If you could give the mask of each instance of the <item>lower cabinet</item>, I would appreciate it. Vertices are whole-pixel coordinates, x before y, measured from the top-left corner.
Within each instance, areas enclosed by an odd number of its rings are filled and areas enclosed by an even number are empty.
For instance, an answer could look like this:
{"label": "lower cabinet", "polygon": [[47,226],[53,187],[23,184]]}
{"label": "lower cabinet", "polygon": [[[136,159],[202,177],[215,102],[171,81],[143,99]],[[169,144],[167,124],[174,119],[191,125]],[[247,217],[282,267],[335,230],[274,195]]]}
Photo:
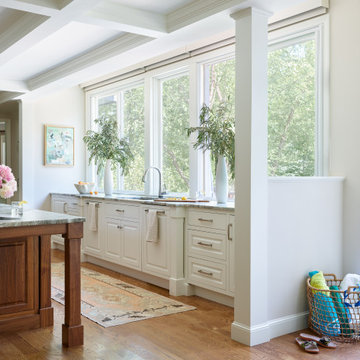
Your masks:
{"label": "lower cabinet", "polygon": [[90,201],[85,201],[83,208],[83,215],[86,219],[84,226],[84,235],[82,247],[85,254],[91,255],[97,257],[102,257],[103,249],[99,233],[100,233],[100,222],[99,220],[101,216],[102,208],[102,204],[99,202],[95,202],[95,217],[96,229],[90,229],[91,212]]}
{"label": "lower cabinet", "polygon": [[233,238],[234,231],[233,227],[234,221],[234,216],[223,212],[190,210],[188,214],[186,225],[186,279],[188,283],[194,285],[227,295],[232,296],[234,292],[234,263]]}
{"label": "lower cabinet", "polygon": [[104,249],[103,258],[106,260],[135,269],[141,270],[141,253],[140,230],[138,223],[125,220],[110,218],[105,217],[102,226],[101,241],[104,245]]}
{"label": "lower cabinet", "polygon": [[147,217],[149,209],[144,207],[142,217],[142,237],[143,241],[142,256],[142,270],[147,273],[168,279],[170,275],[170,240],[168,234],[168,217],[165,211],[159,207],[157,208],[158,214],[158,240],[155,242],[146,242],[147,222]]}

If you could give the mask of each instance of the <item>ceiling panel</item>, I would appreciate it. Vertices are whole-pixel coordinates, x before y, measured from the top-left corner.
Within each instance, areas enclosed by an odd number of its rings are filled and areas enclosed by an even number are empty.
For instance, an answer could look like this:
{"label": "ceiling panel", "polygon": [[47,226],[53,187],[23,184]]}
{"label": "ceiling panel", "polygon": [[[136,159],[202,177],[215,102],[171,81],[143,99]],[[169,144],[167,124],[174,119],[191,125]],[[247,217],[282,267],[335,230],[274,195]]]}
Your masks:
{"label": "ceiling panel", "polygon": [[121,32],[92,25],[74,22],[73,21],[56,32],[35,45],[31,48],[17,57],[0,67],[0,78],[12,80],[29,79],[35,75],[60,64],[89,50],[122,34]]}
{"label": "ceiling panel", "polygon": [[26,13],[21,11],[0,7],[0,33],[4,32],[7,28],[8,28],[17,20]]}
{"label": "ceiling panel", "polygon": [[168,1],[160,0],[150,0],[152,1],[146,0],[110,0],[113,2],[123,5],[147,11],[163,14],[167,14],[173,11],[194,1],[195,0],[166,0]]}

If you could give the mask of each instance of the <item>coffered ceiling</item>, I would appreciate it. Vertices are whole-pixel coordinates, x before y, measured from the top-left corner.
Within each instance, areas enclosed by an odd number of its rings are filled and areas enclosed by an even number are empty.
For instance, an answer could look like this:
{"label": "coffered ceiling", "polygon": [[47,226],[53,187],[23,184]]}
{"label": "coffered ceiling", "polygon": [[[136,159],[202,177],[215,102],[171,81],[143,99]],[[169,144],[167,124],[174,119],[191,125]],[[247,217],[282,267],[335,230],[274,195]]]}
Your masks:
{"label": "coffered ceiling", "polygon": [[0,0],[0,103],[23,95],[40,94],[56,88],[74,85],[120,69],[186,45],[233,29],[234,23],[228,14],[251,5],[259,5],[274,13],[288,6],[304,2],[303,0],[144,0]]}

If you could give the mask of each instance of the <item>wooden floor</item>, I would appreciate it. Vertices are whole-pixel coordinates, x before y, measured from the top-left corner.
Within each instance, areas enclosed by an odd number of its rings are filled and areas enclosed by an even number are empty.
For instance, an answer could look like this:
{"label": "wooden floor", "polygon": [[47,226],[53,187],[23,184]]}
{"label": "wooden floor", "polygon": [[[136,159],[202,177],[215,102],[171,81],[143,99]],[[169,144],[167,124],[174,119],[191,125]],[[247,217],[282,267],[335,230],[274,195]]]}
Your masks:
{"label": "wooden floor", "polygon": [[[250,348],[230,340],[230,328],[233,318],[233,309],[198,297],[179,297],[175,299],[190,305],[196,306],[198,310],[136,322],[105,329],[86,318],[82,317],[85,333],[85,346],[67,349],[61,346],[61,326],[64,314],[64,307],[53,301],[55,312],[55,324],[53,328],[41,329],[10,334],[0,334],[0,360],[41,359],[51,360],[62,359],[111,360],[122,359],[126,360],[135,359],[161,359],[178,360],[182,359],[196,360],[200,359],[211,360],[249,359],[254,360],[307,359],[315,358],[320,359],[340,359],[345,360],[360,359],[360,345],[346,344],[340,344],[336,350],[320,349],[320,354],[316,355],[307,354],[294,343],[295,333],[274,339],[268,343]],[[168,291],[90,264],[83,264],[85,266],[168,297]],[[63,259],[62,252],[53,250],[53,261],[57,262]]]}

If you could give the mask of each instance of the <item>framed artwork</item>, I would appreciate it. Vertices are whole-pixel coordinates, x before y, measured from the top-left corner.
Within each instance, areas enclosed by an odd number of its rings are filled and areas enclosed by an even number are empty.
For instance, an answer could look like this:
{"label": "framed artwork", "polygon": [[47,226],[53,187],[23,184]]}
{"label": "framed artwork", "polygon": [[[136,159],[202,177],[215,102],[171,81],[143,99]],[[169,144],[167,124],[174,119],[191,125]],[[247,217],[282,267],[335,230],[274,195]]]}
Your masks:
{"label": "framed artwork", "polygon": [[45,125],[45,140],[44,163],[45,166],[67,166],[69,167],[74,166],[74,127],[65,127],[61,126]]}

